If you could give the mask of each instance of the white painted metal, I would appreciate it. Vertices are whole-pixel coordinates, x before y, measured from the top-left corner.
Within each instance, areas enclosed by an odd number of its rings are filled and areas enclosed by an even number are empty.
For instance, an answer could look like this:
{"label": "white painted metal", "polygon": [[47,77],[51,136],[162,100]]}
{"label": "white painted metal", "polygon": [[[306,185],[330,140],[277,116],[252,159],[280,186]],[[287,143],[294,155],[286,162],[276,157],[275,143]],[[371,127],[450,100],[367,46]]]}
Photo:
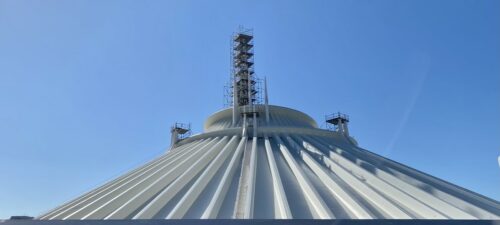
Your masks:
{"label": "white painted metal", "polygon": [[237,165],[239,160],[241,160],[241,156],[246,145],[247,141],[247,137],[242,137],[240,142],[224,174],[222,179],[217,188],[215,193],[208,206],[203,214],[201,218],[208,219],[212,219],[217,218],[219,212],[224,199],[226,197],[227,191],[231,183],[231,179],[236,171]]}
{"label": "white painted metal", "polygon": [[[76,206],[72,207],[65,211],[60,213],[50,219],[76,219],[84,217],[88,213],[93,210],[93,207],[98,206],[105,204],[108,200],[113,198],[125,192],[130,186],[141,182],[142,177],[147,176],[145,179],[149,178],[156,179],[156,175],[161,174],[157,172],[168,168],[172,163],[172,161],[189,153],[197,148],[209,140],[199,142],[184,151],[177,151],[171,150],[170,154],[166,155],[164,159],[159,163],[149,168],[146,167],[143,171],[135,176],[128,178],[130,179],[123,180],[126,182],[112,182],[109,190],[106,190],[80,202]],[[158,170],[157,167],[161,167]]]}
{"label": "white painted metal", "polygon": [[[255,178],[256,160],[256,155],[257,137],[254,137],[251,143],[251,148],[245,148],[243,162],[237,196],[235,205],[233,218],[240,219],[247,219],[253,217],[253,208],[255,189]],[[245,146],[248,147],[248,145]]]}
{"label": "white painted metal", "polygon": [[283,107],[268,105],[266,89],[266,105],[252,105],[257,114],[247,117],[245,113],[242,119],[236,112],[243,111],[241,106],[220,111],[209,117],[205,124],[205,132],[180,141],[175,147],[156,159],[39,217],[44,220],[57,219],[132,219],[229,218],[267,218],[288,219],[311,218],[345,218],[362,219],[389,218],[408,219],[415,218],[438,219],[500,219],[500,206],[498,202],[364,150],[355,145],[352,138],[338,132],[319,129],[315,121],[304,113]]}
{"label": "white painted metal", "polygon": [[326,205],[312,185],[308,178],[300,168],[296,161],[294,156],[292,155],[279,136],[274,136],[278,143],[281,151],[289,166],[296,178],[303,192],[307,199],[308,204],[314,217],[320,219],[328,219],[335,218],[333,214]]}
{"label": "white painted metal", "polygon": [[229,142],[214,160],[210,164],[186,193],[183,197],[167,217],[167,219],[181,219],[187,212],[192,205],[215,174],[219,170],[223,163],[231,153],[230,151],[236,147],[237,141],[238,136],[233,136]]}
{"label": "white painted metal", "polygon": [[[367,210],[363,207],[333,180],[328,173],[327,168],[318,164],[320,163],[315,161],[311,155],[305,151],[301,150],[300,153],[304,161],[316,174],[320,179],[330,190],[333,195],[342,202],[345,207],[358,219],[371,219],[373,218]],[[295,141],[291,140],[297,147],[299,145]],[[319,155],[323,156],[320,152]],[[315,153],[318,154],[317,150]]]}
{"label": "white painted metal", "polygon": [[233,218],[242,219],[248,219],[253,217],[253,209],[255,189],[255,178],[256,164],[257,156],[256,158],[257,138],[256,134],[257,126],[257,120],[255,112],[252,119],[253,123],[253,138],[250,150],[246,144],[245,148],[241,173],[236,200],[233,216]]}
{"label": "white painted metal", "polygon": [[[91,207],[93,210],[85,214],[82,219],[102,219],[111,214],[116,210],[120,210],[127,206],[144,202],[150,198],[163,188],[168,185],[199,158],[206,149],[214,145],[221,138],[217,137],[198,149],[194,149],[193,153],[181,158],[177,161],[173,161],[162,168],[164,170],[153,173],[124,191],[119,193],[111,199],[96,207]],[[70,217],[64,219],[77,219],[74,214]]]}
{"label": "white painted metal", "polygon": [[[227,137],[223,137],[216,145],[214,145],[209,149],[194,162],[190,163],[188,168],[182,171],[182,174],[178,175],[175,181],[160,192],[161,193],[157,196],[138,213],[134,218],[137,219],[145,219],[150,218],[154,216],[161,210],[163,206],[167,204],[181,189],[185,185],[206,166],[226,143]],[[143,204],[145,202],[140,202]]]}
{"label": "white painted metal", "polygon": [[273,186],[273,190],[275,206],[275,219],[292,219],[292,215],[289,206],[286,196],[278,169],[275,160],[274,156],[272,151],[273,151],[268,137],[265,135],[265,146],[272,178]]}
{"label": "white painted metal", "polygon": [[[364,179],[366,183],[378,191],[388,196],[395,201],[396,201],[418,214],[420,218],[426,218],[430,217],[434,219],[441,219],[448,218],[444,215],[450,215],[451,217],[455,217],[467,219],[474,219],[474,217],[444,202],[437,198],[434,198],[429,194],[410,185],[406,185],[385,173],[382,174],[388,177],[389,183],[385,182],[381,179],[362,169],[362,168],[338,154],[330,151],[330,156],[326,156],[325,159],[329,166],[330,159],[336,159],[338,164],[354,173],[361,175]],[[319,150],[312,145],[305,141],[302,143],[306,149],[316,152],[321,154]],[[405,188],[398,189],[393,186],[399,184]],[[405,193],[404,192],[412,192],[412,196]],[[432,209],[428,204],[433,205]],[[438,209],[441,213],[437,211]]]}

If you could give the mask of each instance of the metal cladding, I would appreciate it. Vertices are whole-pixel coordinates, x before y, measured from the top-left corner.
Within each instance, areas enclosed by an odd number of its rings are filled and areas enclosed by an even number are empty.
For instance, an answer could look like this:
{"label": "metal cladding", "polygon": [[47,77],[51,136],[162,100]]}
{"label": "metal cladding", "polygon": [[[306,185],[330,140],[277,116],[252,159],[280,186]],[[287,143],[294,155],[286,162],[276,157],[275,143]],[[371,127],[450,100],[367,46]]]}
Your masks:
{"label": "metal cladding", "polygon": [[[500,204],[493,200],[418,171],[365,150],[355,145],[353,139],[338,131],[319,129],[312,118],[296,110],[269,105],[269,123],[264,116],[265,105],[254,105],[251,110],[259,116],[251,118],[240,117],[236,125],[232,124],[232,109],[222,110],[209,117],[205,124],[205,132],[180,141],[177,146],[158,158],[98,188],[39,217],[43,220],[66,219],[131,219],[228,218],[269,218],[284,219],[313,218],[322,219],[341,218],[364,219],[392,218],[403,219],[421,218],[430,219],[498,219],[500,214]],[[248,111],[248,107],[240,107],[241,112]]]}
{"label": "metal cladding", "polygon": [[328,116],[324,119],[332,129],[319,129],[316,122],[306,114],[289,108],[268,105],[267,82],[265,82],[265,104],[260,104],[253,69],[252,34],[243,32],[233,36],[232,61],[233,59],[231,107],[215,113],[206,120],[203,133],[188,137],[184,135],[190,131],[190,127],[176,124],[172,127],[172,148],[162,156],[37,218],[43,220],[98,219],[219,219],[231,218],[238,219],[431,219],[500,219],[500,203],[360,148],[348,132],[349,117],[341,113]]}

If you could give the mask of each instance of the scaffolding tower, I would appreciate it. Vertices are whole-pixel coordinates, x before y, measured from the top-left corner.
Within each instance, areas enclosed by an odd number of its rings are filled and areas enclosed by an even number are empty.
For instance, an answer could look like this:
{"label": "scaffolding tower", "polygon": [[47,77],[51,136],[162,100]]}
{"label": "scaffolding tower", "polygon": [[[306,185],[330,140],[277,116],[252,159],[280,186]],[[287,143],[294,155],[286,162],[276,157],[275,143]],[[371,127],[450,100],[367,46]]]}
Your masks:
{"label": "scaffolding tower", "polygon": [[238,106],[242,106],[256,104],[258,100],[257,95],[258,91],[256,87],[257,80],[254,75],[255,71],[254,70],[253,31],[248,29],[240,28],[241,29],[232,36],[232,48],[231,53],[232,57],[232,75],[233,95],[236,95],[235,100]]}
{"label": "scaffolding tower", "polygon": [[[225,108],[234,106],[233,105],[233,93],[234,87],[233,89],[234,78],[232,75],[230,81],[226,82],[226,83],[223,88],[223,107]],[[254,99],[253,103],[256,104],[262,104],[264,101],[264,93],[263,89],[264,84],[264,80],[258,77],[254,74],[253,78],[254,82],[253,88],[255,91]]]}
{"label": "scaffolding tower", "polygon": [[263,89],[263,80],[257,77],[255,73],[254,58],[254,45],[253,40],[254,38],[252,29],[246,29],[240,26],[238,32],[232,33],[230,45],[230,80],[224,85],[223,92],[223,107],[233,107],[237,102],[236,106],[241,106],[257,104],[261,104],[264,102]]}

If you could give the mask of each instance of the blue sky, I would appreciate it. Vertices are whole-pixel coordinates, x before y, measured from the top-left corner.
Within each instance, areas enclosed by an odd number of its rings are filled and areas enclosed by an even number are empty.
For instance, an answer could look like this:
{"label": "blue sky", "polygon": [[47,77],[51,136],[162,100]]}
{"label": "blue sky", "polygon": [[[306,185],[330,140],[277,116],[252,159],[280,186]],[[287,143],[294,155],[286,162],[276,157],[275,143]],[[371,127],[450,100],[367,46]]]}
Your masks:
{"label": "blue sky", "polygon": [[351,116],[350,131],[362,147],[492,198],[500,200],[500,171],[497,160],[500,149],[500,4],[498,0],[331,1],[159,1],[38,1],[2,0],[0,7],[0,219],[14,215],[39,215],[163,153],[169,144],[169,126],[176,121],[191,122],[195,132],[201,132],[204,119],[223,106],[222,88],[229,76],[229,36],[240,24],[254,29],[257,75],[269,78],[270,103],[295,108],[310,115],[321,123],[325,114],[341,111]]}

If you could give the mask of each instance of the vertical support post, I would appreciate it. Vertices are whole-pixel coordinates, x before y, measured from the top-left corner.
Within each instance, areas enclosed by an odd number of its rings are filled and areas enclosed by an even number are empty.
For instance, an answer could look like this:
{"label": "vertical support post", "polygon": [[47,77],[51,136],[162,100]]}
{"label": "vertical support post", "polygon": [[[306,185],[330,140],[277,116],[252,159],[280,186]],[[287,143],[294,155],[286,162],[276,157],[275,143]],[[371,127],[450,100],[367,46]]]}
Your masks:
{"label": "vertical support post", "polygon": [[343,133],[347,136],[349,136],[348,126],[348,122],[346,121],[342,123],[343,125]]}
{"label": "vertical support post", "polygon": [[234,75],[233,77],[233,108],[232,123],[233,127],[235,127],[237,122],[237,117],[238,113],[237,113],[239,102],[238,104],[238,99],[237,94],[238,96],[238,90],[236,81],[236,77]]}
{"label": "vertical support post", "polygon": [[253,102],[252,101],[252,81],[250,72],[248,70],[248,83],[247,87],[248,91],[248,105],[251,106],[252,106]]}
{"label": "vertical support post", "polygon": [[264,84],[265,100],[265,112],[266,120],[266,124],[269,124],[269,111],[268,94],[267,83],[267,79],[265,76],[264,80]]}
{"label": "vertical support post", "polygon": [[172,129],[171,132],[171,142],[170,149],[172,149],[178,141],[178,135],[179,135],[177,130],[176,129]]}
{"label": "vertical support post", "polygon": [[243,127],[242,132],[242,137],[247,137],[247,119],[246,112],[243,116],[243,122],[242,129]]}
{"label": "vertical support post", "polygon": [[257,137],[257,117],[256,113],[253,113],[253,136],[254,138]]}
{"label": "vertical support post", "polygon": [[191,134],[191,125],[189,124],[176,123],[171,127],[171,144],[170,148],[174,148],[177,143],[178,142],[183,139],[187,137]]}
{"label": "vertical support post", "polygon": [[343,133],[343,126],[341,121],[339,121],[337,126],[337,130],[339,133]]}

